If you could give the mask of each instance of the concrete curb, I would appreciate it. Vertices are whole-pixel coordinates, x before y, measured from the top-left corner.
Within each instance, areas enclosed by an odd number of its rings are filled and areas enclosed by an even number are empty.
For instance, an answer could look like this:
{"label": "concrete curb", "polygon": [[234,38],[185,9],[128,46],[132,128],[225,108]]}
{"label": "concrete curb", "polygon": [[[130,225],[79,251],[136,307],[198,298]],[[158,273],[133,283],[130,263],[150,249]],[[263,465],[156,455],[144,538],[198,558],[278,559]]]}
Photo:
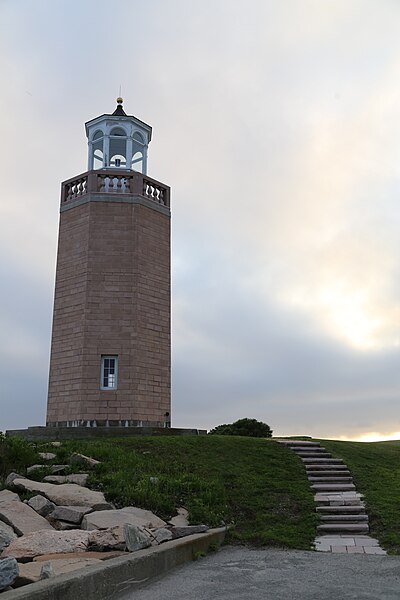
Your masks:
{"label": "concrete curb", "polygon": [[78,571],[35,583],[19,588],[1,594],[1,600],[76,600],[82,598],[86,600],[116,600],[120,594],[127,592],[154,578],[166,573],[173,568],[195,559],[198,553],[207,552],[211,545],[219,545],[223,543],[227,529],[223,527],[206,532],[167,542],[159,546],[135,552],[128,555],[108,560],[103,563],[84,568]]}

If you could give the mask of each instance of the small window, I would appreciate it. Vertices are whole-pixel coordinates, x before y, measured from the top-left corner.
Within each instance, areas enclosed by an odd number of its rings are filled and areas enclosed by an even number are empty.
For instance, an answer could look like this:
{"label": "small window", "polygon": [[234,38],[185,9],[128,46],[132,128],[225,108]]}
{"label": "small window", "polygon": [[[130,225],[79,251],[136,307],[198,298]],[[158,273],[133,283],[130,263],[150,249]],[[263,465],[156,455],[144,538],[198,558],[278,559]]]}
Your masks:
{"label": "small window", "polygon": [[102,356],[101,363],[101,379],[100,386],[102,390],[113,390],[117,389],[117,380],[118,360],[118,356]]}

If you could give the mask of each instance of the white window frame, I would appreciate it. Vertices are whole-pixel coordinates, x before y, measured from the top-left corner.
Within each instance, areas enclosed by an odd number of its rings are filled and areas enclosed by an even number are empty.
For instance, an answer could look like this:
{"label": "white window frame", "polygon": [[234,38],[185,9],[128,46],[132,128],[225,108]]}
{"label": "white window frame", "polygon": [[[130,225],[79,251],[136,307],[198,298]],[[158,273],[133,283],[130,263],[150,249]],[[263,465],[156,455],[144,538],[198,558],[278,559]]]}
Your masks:
{"label": "white window frame", "polygon": [[[113,391],[117,390],[118,382],[118,355],[101,355],[101,364],[100,385],[100,389],[106,391]],[[115,380],[113,386],[104,386],[105,366],[105,360],[109,360],[111,359],[115,361],[114,366],[114,372]]]}

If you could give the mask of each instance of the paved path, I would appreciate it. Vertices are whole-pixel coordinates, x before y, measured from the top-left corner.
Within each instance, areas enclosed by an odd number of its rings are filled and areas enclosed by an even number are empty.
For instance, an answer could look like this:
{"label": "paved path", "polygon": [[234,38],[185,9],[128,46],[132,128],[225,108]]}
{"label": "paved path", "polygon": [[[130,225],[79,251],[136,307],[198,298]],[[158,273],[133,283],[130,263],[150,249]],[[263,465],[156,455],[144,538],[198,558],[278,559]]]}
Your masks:
{"label": "paved path", "polygon": [[314,552],[274,550],[254,550],[238,547],[225,547],[221,551],[179,568],[162,578],[135,589],[126,595],[113,598],[115,600],[280,600],[400,600],[400,556],[364,556],[344,554],[327,554]]}
{"label": "paved path", "polygon": [[314,542],[315,550],[324,552],[356,554],[374,554],[385,555],[386,553],[379,545],[378,541],[369,535],[369,523],[362,494],[357,492],[350,471],[341,459],[335,458],[322,447],[319,442],[311,441],[283,439],[276,441],[287,447],[296,453],[302,461],[306,470],[306,475],[315,494],[314,498],[320,522],[317,528],[318,534]]}

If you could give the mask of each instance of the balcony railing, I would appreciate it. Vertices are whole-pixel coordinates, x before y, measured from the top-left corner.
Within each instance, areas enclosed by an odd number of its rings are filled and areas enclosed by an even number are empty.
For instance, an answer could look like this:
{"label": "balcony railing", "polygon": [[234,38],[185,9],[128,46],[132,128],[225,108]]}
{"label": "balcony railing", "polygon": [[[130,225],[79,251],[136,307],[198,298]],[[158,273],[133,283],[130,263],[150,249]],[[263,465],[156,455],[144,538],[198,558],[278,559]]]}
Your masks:
{"label": "balcony railing", "polygon": [[123,171],[120,169],[95,170],[89,171],[62,183],[61,205],[75,201],[83,197],[88,193],[120,195],[139,195],[165,207],[170,208],[170,188],[163,184],[147,176],[135,171]]}

